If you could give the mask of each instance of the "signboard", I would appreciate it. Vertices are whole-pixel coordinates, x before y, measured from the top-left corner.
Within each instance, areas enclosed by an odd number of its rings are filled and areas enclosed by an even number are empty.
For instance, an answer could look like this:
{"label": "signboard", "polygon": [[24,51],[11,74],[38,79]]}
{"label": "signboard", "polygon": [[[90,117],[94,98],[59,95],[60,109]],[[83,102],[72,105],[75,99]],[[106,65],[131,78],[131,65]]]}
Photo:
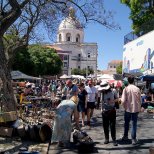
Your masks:
{"label": "signboard", "polygon": [[150,70],[154,69],[154,30],[136,39],[131,42],[127,43],[123,48],[123,73],[134,73],[132,74],[138,73],[142,73],[144,74]]}

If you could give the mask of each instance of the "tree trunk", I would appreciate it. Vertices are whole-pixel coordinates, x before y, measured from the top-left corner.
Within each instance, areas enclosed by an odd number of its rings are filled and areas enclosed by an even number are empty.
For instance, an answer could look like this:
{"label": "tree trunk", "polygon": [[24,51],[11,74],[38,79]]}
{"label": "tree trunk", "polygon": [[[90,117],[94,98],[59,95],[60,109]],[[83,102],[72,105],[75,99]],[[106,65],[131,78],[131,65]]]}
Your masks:
{"label": "tree trunk", "polygon": [[2,111],[6,112],[15,111],[16,111],[16,103],[15,103],[13,90],[11,78],[10,69],[8,66],[8,63],[6,58],[3,44],[2,37],[0,37],[0,79],[2,82],[2,88],[0,90],[0,94],[4,94],[3,95],[5,99],[6,100],[2,99],[2,104],[0,104],[2,109]]}

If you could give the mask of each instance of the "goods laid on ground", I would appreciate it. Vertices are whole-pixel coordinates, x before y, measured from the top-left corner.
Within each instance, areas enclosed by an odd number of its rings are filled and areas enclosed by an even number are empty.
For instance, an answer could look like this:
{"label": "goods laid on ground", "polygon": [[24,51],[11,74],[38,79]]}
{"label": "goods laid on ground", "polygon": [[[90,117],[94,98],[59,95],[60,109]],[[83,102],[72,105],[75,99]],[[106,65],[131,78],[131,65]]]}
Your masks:
{"label": "goods laid on ground", "polygon": [[18,110],[16,113],[16,118],[11,121],[11,124],[10,122],[8,123],[6,118],[8,117],[6,115],[5,118],[3,113],[3,119],[1,113],[1,119],[0,123],[2,127],[1,126],[1,131],[0,136],[4,136],[12,137],[14,136],[19,137],[23,140],[29,140],[39,142],[44,142],[49,141],[52,135],[52,130],[55,114],[54,110],[56,109],[52,107],[52,103],[56,104],[57,99],[50,101],[52,100],[46,99],[34,99],[34,97],[32,98],[29,97],[30,102],[29,100],[27,103],[20,103],[18,106]]}
{"label": "goods laid on ground", "polygon": [[15,125],[16,134],[23,139],[29,139],[33,141],[42,142],[44,142],[51,139],[53,123],[55,115],[54,108],[50,107],[52,106],[52,102],[47,101],[43,102],[39,101],[32,103],[24,104],[23,106],[19,107],[19,117],[21,118],[16,126]]}

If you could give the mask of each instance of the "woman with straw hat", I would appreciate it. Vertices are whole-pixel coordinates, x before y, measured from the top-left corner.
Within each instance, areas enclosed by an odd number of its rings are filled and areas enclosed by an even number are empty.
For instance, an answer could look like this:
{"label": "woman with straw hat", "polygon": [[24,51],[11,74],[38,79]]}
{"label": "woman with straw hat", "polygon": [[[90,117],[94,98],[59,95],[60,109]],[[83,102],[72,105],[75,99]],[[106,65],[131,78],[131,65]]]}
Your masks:
{"label": "woman with straw hat", "polygon": [[74,112],[75,121],[77,124],[77,105],[78,99],[75,95],[68,100],[64,100],[58,105],[56,109],[56,113],[53,127],[53,131],[51,140],[51,144],[58,144],[58,146],[62,147],[67,146],[67,145],[70,141],[71,134],[72,128],[71,117]]}

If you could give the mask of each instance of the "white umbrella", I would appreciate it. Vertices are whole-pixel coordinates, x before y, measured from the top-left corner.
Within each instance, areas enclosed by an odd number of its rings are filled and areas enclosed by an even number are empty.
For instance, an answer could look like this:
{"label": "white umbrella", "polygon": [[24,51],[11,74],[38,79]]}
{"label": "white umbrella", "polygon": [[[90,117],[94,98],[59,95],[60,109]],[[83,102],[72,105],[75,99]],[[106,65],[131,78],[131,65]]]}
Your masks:
{"label": "white umbrella", "polygon": [[96,79],[100,80],[114,80],[113,75],[105,74],[102,75]]}
{"label": "white umbrella", "polygon": [[71,75],[72,78],[83,79],[85,79],[85,77],[81,75]]}
{"label": "white umbrella", "polygon": [[66,74],[62,74],[64,75],[60,76],[60,79],[67,79],[71,77],[66,75]]}

